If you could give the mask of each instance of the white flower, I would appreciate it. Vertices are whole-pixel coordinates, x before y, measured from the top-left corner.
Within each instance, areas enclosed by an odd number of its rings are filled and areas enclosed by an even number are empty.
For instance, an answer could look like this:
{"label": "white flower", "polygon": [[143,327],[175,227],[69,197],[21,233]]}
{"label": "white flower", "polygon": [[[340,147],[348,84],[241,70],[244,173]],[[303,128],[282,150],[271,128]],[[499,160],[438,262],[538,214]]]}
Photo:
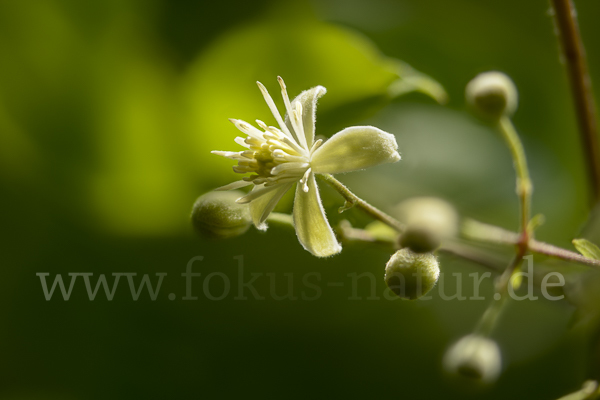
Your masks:
{"label": "white flower", "polygon": [[260,120],[256,121],[262,131],[241,120],[229,119],[240,131],[246,134],[247,138],[237,137],[234,141],[247,149],[239,152],[213,151],[212,153],[236,160],[238,164],[233,167],[234,172],[250,175],[216,190],[229,190],[254,185],[250,193],[236,201],[240,203],[249,203],[253,222],[258,229],[266,230],[265,221],[280,199],[297,182],[293,213],[293,221],[298,238],[303,247],[315,256],[326,257],[341,252],[341,247],[325,216],[314,174],[332,174],[353,171],[380,164],[399,161],[398,147],[394,136],[371,126],[349,127],[337,133],[324,143],[321,139],[314,142],[316,102],[327,91],[321,85],[305,91],[290,102],[283,79],[278,77],[287,113],[284,121],[264,85],[257,83],[279,127],[268,126]]}

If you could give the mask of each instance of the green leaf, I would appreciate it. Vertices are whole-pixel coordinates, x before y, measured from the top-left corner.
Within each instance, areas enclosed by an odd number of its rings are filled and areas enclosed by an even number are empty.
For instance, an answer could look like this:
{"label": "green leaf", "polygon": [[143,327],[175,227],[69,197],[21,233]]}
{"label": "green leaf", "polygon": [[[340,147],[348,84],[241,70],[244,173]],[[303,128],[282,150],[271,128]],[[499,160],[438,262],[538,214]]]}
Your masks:
{"label": "green leaf", "polygon": [[584,256],[591,259],[600,260],[600,248],[591,242],[586,239],[574,239],[572,242],[578,251]]}
{"label": "green leaf", "polygon": [[528,227],[528,231],[533,232],[534,231],[545,223],[545,216],[542,214],[535,214],[537,215],[533,216],[529,222]]}
{"label": "green leaf", "polygon": [[395,65],[399,78],[391,84],[388,90],[388,94],[393,98],[397,97],[404,94],[412,92],[420,92],[432,98],[442,105],[448,102],[448,96],[445,90],[441,84],[429,76],[416,70],[408,64],[399,60],[390,61]]}

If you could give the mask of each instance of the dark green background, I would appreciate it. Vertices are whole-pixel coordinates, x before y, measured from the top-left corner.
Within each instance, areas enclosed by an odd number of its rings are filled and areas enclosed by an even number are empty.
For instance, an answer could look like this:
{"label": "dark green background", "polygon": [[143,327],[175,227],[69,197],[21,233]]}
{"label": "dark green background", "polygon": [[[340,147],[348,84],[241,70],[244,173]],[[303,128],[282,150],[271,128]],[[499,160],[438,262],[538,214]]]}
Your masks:
{"label": "dark green background", "polygon": [[[368,300],[370,283],[359,281],[361,300],[351,301],[350,272],[374,274],[378,296],[383,295],[383,270],[391,250],[351,244],[332,259],[316,259],[301,248],[292,230],[274,227],[264,234],[254,231],[230,241],[208,242],[193,235],[187,218],[196,196],[232,180],[231,163],[210,154],[210,150],[234,150],[236,131],[226,117],[272,121],[254,82],[259,79],[276,95],[276,75],[285,77],[291,96],[319,83],[329,89],[318,110],[317,133],[328,136],[351,124],[372,124],[396,135],[403,161],[339,177],[359,195],[386,209],[413,195],[438,195],[454,203],[461,214],[516,230],[517,208],[511,159],[499,136],[466,113],[462,94],[466,83],[477,73],[496,68],[510,74],[519,88],[520,104],[514,119],[528,153],[535,187],[534,210],[548,217],[537,237],[568,248],[588,215],[585,174],[569,92],[546,1],[332,0],[310,2],[119,0],[1,0],[0,5],[0,267],[0,399],[265,398],[430,398],[553,399],[578,388],[585,375],[584,341],[567,331],[573,308],[566,302],[520,302],[511,304],[494,335],[503,349],[505,371],[497,385],[484,391],[466,392],[442,376],[441,359],[447,344],[470,331],[488,303],[481,301],[442,301],[434,290],[434,300],[418,302]],[[38,273],[65,274],[69,272],[167,274],[156,302],[145,292],[134,302],[123,278],[111,303],[101,294],[90,302],[79,279],[68,302],[57,296],[45,301]],[[370,99],[382,94],[389,80],[372,49],[406,62],[442,83],[451,99],[445,107],[418,93],[401,97],[384,106]],[[305,289],[301,277],[310,272],[321,273],[322,296],[316,301],[276,301],[269,294],[269,277],[258,278],[256,288],[267,300],[236,301],[238,255],[243,255],[247,280],[250,273],[275,273],[277,293],[286,291],[285,273],[293,273],[295,295]],[[593,79],[600,83],[600,4],[592,0],[577,1]],[[222,272],[231,278],[231,294],[219,302],[202,295],[202,280],[210,272]],[[198,301],[183,301],[185,264],[197,255],[205,257],[193,267],[204,275],[193,282]],[[483,272],[479,266],[442,255],[442,272]],[[321,192],[334,225],[340,218],[335,211],[342,199],[326,187]],[[353,209],[342,216],[359,225],[369,221]],[[216,277],[208,285],[212,293],[220,293],[222,286]],[[279,211],[290,210],[292,197],[286,198]],[[328,287],[326,282],[345,282],[345,287]],[[490,298],[489,279],[481,289]]]}

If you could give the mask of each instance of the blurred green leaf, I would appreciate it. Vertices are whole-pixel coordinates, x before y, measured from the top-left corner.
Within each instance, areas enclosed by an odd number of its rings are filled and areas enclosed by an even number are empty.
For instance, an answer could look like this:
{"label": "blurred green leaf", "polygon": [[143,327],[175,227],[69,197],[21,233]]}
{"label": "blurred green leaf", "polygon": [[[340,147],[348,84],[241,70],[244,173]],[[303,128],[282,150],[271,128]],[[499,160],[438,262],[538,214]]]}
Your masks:
{"label": "blurred green leaf", "polygon": [[398,60],[391,61],[396,65],[397,71],[399,78],[391,84],[388,90],[389,95],[394,98],[407,93],[414,92],[420,92],[432,98],[442,105],[448,102],[448,95],[442,85],[434,79],[427,75],[416,70],[406,63]]}
{"label": "blurred green leaf", "polygon": [[578,251],[585,257],[593,259],[600,260],[600,248],[591,242],[586,239],[574,239],[572,242]]}
{"label": "blurred green leaf", "polygon": [[532,232],[536,230],[544,224],[546,220],[545,216],[542,214],[537,214],[533,216],[529,222],[528,226],[528,230]]}

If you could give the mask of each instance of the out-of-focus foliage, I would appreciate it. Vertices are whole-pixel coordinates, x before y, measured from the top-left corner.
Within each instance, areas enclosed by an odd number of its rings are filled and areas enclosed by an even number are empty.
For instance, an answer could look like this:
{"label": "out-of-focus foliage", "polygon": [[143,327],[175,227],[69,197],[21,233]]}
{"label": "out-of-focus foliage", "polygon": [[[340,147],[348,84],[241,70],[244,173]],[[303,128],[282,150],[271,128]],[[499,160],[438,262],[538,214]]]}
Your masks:
{"label": "out-of-focus foliage", "polygon": [[[292,3],[275,6],[265,15],[235,27],[208,45],[182,73],[178,73],[168,59],[168,50],[152,39],[152,24],[160,14],[159,3],[116,2],[88,7],[67,2],[49,0],[31,4],[12,2],[4,4],[3,23],[6,62],[2,64],[3,98],[10,99],[10,110],[1,113],[7,134],[2,147],[7,170],[29,170],[36,161],[36,135],[45,133],[45,138],[55,144],[55,154],[71,178],[79,182],[77,202],[92,213],[88,217],[104,228],[123,234],[161,234],[179,232],[188,227],[179,215],[199,188],[217,186],[227,178],[229,166],[215,161],[209,150],[230,147],[236,132],[226,119],[233,117],[247,119],[268,119],[269,113],[254,82],[259,79],[276,90],[276,75],[289,77],[291,94],[321,83],[331,90],[323,109],[331,109],[367,99],[387,99],[389,85],[405,72],[404,80],[424,79],[423,87],[416,85],[413,90],[427,91],[433,84],[435,95],[444,97],[443,90],[434,81],[381,56],[375,47],[359,34],[319,21],[305,4]],[[37,160],[39,169],[53,160]],[[90,19],[96,19],[97,27],[89,27]]]}
{"label": "out-of-focus foliage", "polygon": [[585,239],[574,239],[573,244],[577,249],[580,253],[586,257],[591,258],[596,260],[600,260],[600,249],[596,245],[589,241]]}

